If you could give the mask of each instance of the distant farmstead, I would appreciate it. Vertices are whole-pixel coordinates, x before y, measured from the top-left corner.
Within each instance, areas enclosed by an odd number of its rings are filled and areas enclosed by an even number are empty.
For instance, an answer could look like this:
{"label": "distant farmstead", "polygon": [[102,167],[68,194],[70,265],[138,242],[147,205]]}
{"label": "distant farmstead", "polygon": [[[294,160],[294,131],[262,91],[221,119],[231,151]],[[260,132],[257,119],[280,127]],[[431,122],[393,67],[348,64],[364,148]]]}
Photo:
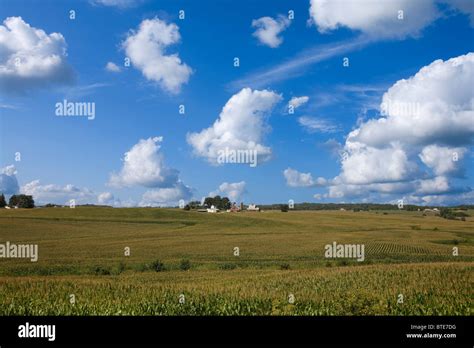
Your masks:
{"label": "distant farmstead", "polygon": [[219,212],[219,208],[218,210],[213,204],[210,209],[209,207],[207,210],[208,213],[215,213]]}
{"label": "distant farmstead", "polygon": [[233,203],[231,208],[226,211],[228,212],[240,212],[241,208],[242,207],[237,206],[237,205],[235,202]]}
{"label": "distant farmstead", "polygon": [[247,211],[261,211],[259,210],[261,209],[254,204],[250,204],[247,209]]}
{"label": "distant farmstead", "polygon": [[423,213],[427,215],[440,215],[440,212],[438,208],[430,209],[429,210],[428,208],[423,210]]}

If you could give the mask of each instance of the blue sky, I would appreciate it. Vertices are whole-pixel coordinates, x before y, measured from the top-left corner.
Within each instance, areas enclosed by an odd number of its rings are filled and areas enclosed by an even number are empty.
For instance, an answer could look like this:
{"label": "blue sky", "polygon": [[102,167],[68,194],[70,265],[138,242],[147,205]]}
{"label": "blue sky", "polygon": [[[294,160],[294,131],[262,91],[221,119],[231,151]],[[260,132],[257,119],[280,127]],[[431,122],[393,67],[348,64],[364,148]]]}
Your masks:
{"label": "blue sky", "polygon": [[[382,8],[371,0],[350,1],[343,6],[325,6],[322,1],[213,1],[143,1],[121,0],[75,1],[6,1],[0,9],[0,21],[17,18],[8,24],[4,21],[0,33],[0,96],[0,191],[32,193],[38,202],[67,203],[71,198],[81,203],[104,203],[118,205],[172,205],[216,193],[247,202],[273,203],[291,200],[298,202],[395,202],[401,199],[412,204],[455,204],[473,202],[472,142],[474,131],[474,57],[474,11],[471,1],[392,0]],[[256,168],[244,163],[216,163],[214,151],[234,145],[240,149],[260,151]],[[95,118],[56,116],[55,104],[65,101],[95,103]],[[389,110],[385,124],[375,122],[384,117],[380,108],[383,96],[397,105],[414,106],[405,116]],[[292,97],[307,97],[307,101],[288,114],[288,103]],[[12,67],[14,57],[23,57],[34,68]],[[388,90],[401,79],[409,81],[391,94]],[[232,106],[224,117],[221,110],[233,98]],[[128,165],[123,156],[128,150],[134,156]],[[108,62],[115,64],[116,72],[105,69]],[[424,67],[426,76],[413,77]],[[217,128],[212,125],[221,117],[225,118]],[[234,57],[240,58],[240,67],[234,67]],[[185,105],[185,115],[179,114],[179,105]],[[124,66],[125,57],[131,58],[131,66]],[[179,10],[185,10],[185,19],[179,19]],[[63,40],[51,36],[54,32],[62,35]],[[349,58],[349,66],[343,66],[343,58]],[[294,11],[294,19],[288,19],[289,10]],[[17,152],[21,153],[21,161],[14,160]],[[75,10],[75,19],[70,19],[70,10]],[[370,137],[349,134],[355,131]],[[423,123],[428,129],[417,131]],[[454,154],[457,161],[447,161]]]}

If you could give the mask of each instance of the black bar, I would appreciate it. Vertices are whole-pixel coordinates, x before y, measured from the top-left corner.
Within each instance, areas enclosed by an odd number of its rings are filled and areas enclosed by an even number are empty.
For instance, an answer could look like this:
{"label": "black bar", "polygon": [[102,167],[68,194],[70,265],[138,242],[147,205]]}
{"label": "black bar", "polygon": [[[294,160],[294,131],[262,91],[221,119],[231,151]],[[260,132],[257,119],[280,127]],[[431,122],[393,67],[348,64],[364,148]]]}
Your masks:
{"label": "black bar", "polygon": [[[238,344],[282,344],[289,345],[302,344],[347,345],[370,344],[427,346],[472,347],[474,322],[473,317],[396,317],[392,316],[348,317],[44,317],[0,317],[0,348],[13,347],[17,345],[52,346],[57,345],[112,344],[116,346],[122,344],[135,346],[149,344],[191,344],[195,346],[201,344],[217,344],[221,345]],[[37,325],[55,325],[55,339],[52,343],[46,338],[19,338],[19,325],[28,323]],[[451,337],[433,338],[407,338],[407,334],[456,334],[455,338]],[[424,326],[424,331],[419,330]]]}

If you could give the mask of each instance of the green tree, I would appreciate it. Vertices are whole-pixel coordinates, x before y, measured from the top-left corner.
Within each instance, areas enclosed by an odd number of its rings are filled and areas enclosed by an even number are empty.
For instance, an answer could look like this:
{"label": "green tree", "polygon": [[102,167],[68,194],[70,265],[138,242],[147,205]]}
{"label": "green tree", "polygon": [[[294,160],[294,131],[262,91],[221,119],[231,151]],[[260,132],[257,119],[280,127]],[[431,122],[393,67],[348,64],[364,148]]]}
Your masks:
{"label": "green tree", "polygon": [[213,200],[213,204],[216,208],[220,209],[219,205],[220,205],[222,199],[220,195],[218,195],[214,197]]}
{"label": "green tree", "polygon": [[30,195],[19,194],[19,195],[12,195],[9,201],[9,206],[12,207],[18,206],[16,207],[20,208],[34,208],[34,201],[32,196]]}
{"label": "green tree", "polygon": [[213,204],[214,206],[214,198],[208,197],[206,197],[204,203],[204,205],[210,208]]}
{"label": "green tree", "polygon": [[0,208],[4,208],[6,206],[6,202],[5,198],[3,194],[1,194],[0,197]]}
{"label": "green tree", "polygon": [[218,208],[221,209],[226,210],[231,208],[231,203],[228,197],[223,197],[220,203],[221,207]]}
{"label": "green tree", "polygon": [[188,203],[190,204],[189,205],[191,209],[196,209],[200,207],[201,206],[201,202],[199,201],[192,201]]}
{"label": "green tree", "polygon": [[221,210],[223,210],[230,209],[231,205],[231,200],[227,197],[222,197],[218,195],[214,197],[207,197],[204,202],[204,206],[210,207],[213,205],[217,208]]}
{"label": "green tree", "polygon": [[440,212],[440,216],[446,219],[453,220],[457,219],[456,218],[456,217],[452,210],[448,208],[441,208]]}

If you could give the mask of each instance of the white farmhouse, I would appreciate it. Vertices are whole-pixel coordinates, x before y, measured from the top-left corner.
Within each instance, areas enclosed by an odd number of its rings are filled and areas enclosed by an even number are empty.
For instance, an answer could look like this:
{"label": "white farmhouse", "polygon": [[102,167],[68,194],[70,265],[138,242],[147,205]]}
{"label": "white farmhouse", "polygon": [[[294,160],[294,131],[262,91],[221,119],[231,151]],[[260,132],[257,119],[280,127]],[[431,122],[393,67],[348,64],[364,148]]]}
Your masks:
{"label": "white farmhouse", "polygon": [[209,207],[207,210],[208,213],[215,213],[219,212],[219,208],[218,210],[213,204],[210,209]]}
{"label": "white farmhouse", "polygon": [[247,211],[261,211],[259,210],[261,209],[254,204],[250,204],[247,209]]}
{"label": "white farmhouse", "polygon": [[440,213],[439,209],[436,208],[432,209],[431,209],[428,208],[423,210],[423,213],[429,215],[440,215]]}

